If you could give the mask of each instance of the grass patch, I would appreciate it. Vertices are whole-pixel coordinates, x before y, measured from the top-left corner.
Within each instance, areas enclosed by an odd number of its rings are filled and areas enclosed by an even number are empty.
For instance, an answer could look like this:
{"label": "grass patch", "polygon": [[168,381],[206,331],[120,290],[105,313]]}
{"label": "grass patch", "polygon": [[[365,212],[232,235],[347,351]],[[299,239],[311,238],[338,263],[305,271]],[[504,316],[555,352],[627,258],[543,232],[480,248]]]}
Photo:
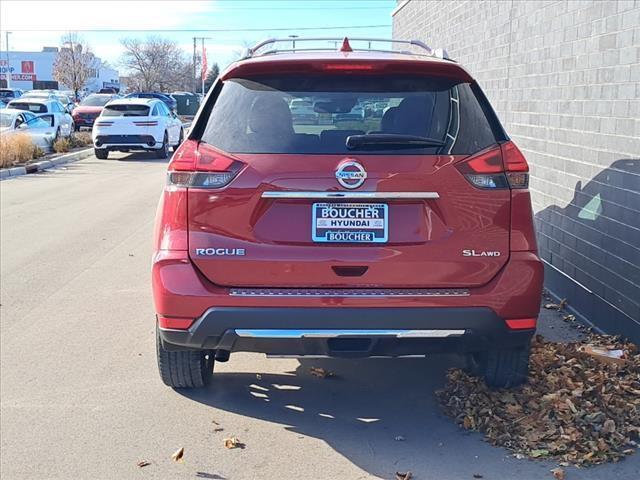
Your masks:
{"label": "grass patch", "polygon": [[0,168],[8,168],[16,165],[21,164],[40,157],[44,155],[44,151],[38,147],[34,145],[29,136],[25,134],[18,133],[8,136],[4,135],[0,137]]}

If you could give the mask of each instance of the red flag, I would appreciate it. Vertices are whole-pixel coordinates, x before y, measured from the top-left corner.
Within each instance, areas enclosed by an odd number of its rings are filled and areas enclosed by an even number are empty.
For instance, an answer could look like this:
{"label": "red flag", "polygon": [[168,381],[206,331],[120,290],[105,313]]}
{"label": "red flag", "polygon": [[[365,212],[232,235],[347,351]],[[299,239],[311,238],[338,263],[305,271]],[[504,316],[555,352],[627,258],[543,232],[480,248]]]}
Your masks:
{"label": "red flag", "polygon": [[207,74],[207,61],[206,50],[203,46],[202,62],[202,66],[201,77],[203,81],[206,80]]}

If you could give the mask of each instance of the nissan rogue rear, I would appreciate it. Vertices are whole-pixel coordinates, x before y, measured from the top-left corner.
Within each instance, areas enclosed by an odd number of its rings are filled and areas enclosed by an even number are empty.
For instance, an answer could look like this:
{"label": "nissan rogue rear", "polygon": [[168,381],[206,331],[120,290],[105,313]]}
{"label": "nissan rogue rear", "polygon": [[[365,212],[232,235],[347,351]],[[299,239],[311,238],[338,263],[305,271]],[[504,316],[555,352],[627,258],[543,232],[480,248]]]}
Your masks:
{"label": "nissan rogue rear", "polygon": [[[492,387],[512,387],[526,381],[530,339],[535,331],[543,274],[536,246],[525,158],[505,132],[477,82],[460,65],[416,41],[392,42],[418,49],[421,53],[357,49],[346,38],[337,52],[324,49],[276,50],[276,39],[260,44],[219,76],[196,117],[187,139],[175,152],[168,167],[167,182],[157,211],[152,279],[157,321],[157,352],[161,378],[170,387],[202,387],[211,381],[214,361],[227,361],[233,351],[258,352],[275,355],[351,357],[426,355],[441,352],[461,353]],[[309,104],[318,118],[311,122],[292,111],[292,105]],[[370,105],[382,105],[380,115]]]}

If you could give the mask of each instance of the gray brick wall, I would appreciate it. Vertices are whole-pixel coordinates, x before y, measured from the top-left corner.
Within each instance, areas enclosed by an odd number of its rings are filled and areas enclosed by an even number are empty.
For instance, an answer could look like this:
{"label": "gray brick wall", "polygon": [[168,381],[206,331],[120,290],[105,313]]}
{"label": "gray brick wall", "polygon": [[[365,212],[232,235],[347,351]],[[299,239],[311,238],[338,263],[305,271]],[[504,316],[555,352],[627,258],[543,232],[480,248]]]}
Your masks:
{"label": "gray brick wall", "polygon": [[[482,86],[509,134],[524,152],[531,167],[531,189],[541,256],[549,265],[547,278],[556,280],[552,286],[560,294],[573,294],[574,308],[587,319],[619,333],[640,332],[640,0],[597,1],[463,0],[400,0],[393,17],[394,38],[417,38],[434,47],[447,49],[451,57],[466,67]],[[615,316],[615,321],[596,317]]]}

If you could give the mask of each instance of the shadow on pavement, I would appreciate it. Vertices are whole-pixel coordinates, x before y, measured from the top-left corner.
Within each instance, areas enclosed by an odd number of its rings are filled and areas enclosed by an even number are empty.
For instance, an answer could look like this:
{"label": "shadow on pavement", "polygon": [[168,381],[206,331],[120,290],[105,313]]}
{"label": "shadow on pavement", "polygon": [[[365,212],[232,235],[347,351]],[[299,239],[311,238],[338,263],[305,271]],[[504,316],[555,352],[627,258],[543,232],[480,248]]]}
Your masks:
{"label": "shadow on pavement", "polygon": [[[463,366],[463,358],[455,355],[434,355],[423,359],[301,359],[295,371],[278,374],[238,373],[216,373],[209,389],[177,392],[186,397],[211,407],[281,425],[287,430],[319,439],[369,474],[385,478],[393,478],[394,472],[411,470],[416,478],[451,479],[473,478],[477,475],[495,479],[523,479],[546,478],[556,462],[517,460],[508,451],[483,442],[480,435],[464,431],[442,413],[433,393],[442,386],[447,368]],[[598,479],[607,474],[620,479],[633,479],[637,461],[633,460],[579,471],[582,479]],[[310,374],[310,367],[321,367],[335,375],[321,379]]]}
{"label": "shadow on pavement", "polygon": [[[396,470],[409,470],[438,475],[428,478],[469,478],[482,470],[477,455],[481,455],[484,464],[491,455],[491,462],[498,466],[503,463],[504,451],[490,447],[479,440],[479,436],[466,434],[441,413],[436,403],[433,392],[442,386],[446,369],[462,365],[462,358],[454,355],[435,355],[427,358],[395,359],[301,359],[296,371],[279,374],[216,373],[209,389],[198,391],[180,391],[188,398],[219,409],[285,426],[286,430],[321,439],[342,455],[369,473],[390,479]],[[321,379],[310,374],[310,367],[321,367],[335,375]]]}
{"label": "shadow on pavement", "polygon": [[134,162],[157,163],[169,163],[171,157],[164,159],[158,158],[156,152],[133,152],[129,153],[123,152],[110,152],[108,160],[102,160],[105,161],[116,160],[122,162]]}

